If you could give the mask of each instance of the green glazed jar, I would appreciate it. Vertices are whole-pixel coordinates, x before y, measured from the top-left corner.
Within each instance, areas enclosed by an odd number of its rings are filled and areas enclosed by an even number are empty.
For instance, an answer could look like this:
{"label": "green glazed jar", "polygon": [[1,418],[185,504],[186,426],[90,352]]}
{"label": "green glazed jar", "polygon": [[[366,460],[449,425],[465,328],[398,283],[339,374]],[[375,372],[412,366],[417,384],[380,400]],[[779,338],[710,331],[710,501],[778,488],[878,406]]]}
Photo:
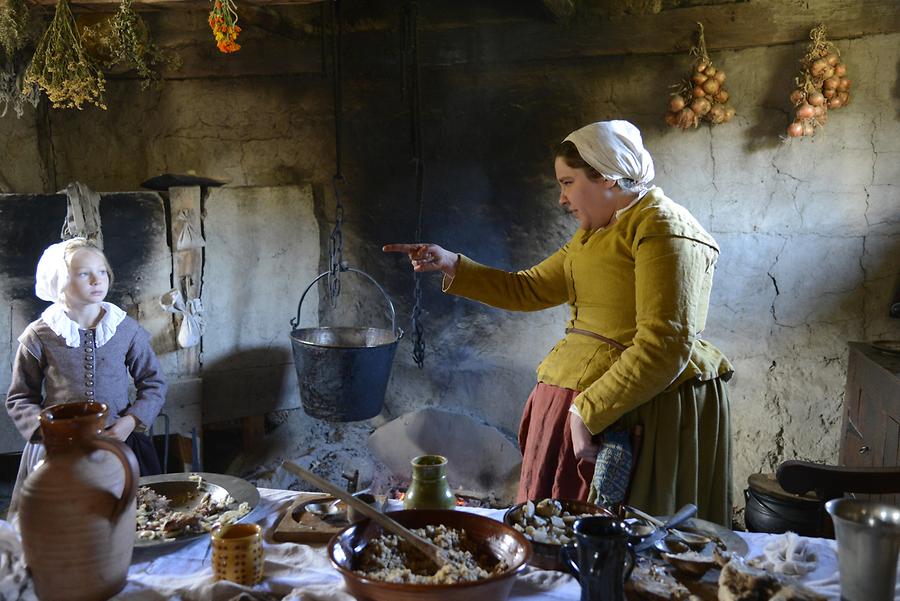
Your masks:
{"label": "green glazed jar", "polygon": [[423,455],[415,458],[411,461],[412,469],[412,480],[404,499],[404,509],[453,509],[456,505],[456,497],[452,492],[446,477],[447,458],[439,455]]}

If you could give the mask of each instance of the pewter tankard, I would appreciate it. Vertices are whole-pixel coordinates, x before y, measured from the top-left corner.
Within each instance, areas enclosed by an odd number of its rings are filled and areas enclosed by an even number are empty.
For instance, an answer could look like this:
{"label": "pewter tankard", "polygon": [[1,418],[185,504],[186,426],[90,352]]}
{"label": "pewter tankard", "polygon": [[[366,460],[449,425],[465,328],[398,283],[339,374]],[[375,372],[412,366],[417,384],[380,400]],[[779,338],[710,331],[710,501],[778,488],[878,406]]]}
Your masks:
{"label": "pewter tankard", "polygon": [[834,523],[838,549],[841,596],[845,601],[893,601],[897,574],[898,552],[900,548],[900,507],[872,501],[843,498],[829,501],[826,508]]}

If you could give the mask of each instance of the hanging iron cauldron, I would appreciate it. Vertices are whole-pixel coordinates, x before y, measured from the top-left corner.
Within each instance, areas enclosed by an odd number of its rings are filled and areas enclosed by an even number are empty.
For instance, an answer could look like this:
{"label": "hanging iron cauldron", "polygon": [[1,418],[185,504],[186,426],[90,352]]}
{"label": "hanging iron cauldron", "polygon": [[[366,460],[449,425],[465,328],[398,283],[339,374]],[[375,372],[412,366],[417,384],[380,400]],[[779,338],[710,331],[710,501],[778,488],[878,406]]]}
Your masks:
{"label": "hanging iron cauldron", "polygon": [[298,304],[296,319],[291,320],[292,330],[290,334],[302,405],[308,415],[324,420],[341,422],[365,420],[377,416],[381,411],[397,345],[404,332],[397,327],[394,306],[389,296],[376,280],[363,271],[350,267],[340,270],[360,274],[373,283],[387,300],[391,316],[391,330],[369,327],[330,327],[298,328],[302,304],[310,289],[330,272],[321,273],[305,289]]}

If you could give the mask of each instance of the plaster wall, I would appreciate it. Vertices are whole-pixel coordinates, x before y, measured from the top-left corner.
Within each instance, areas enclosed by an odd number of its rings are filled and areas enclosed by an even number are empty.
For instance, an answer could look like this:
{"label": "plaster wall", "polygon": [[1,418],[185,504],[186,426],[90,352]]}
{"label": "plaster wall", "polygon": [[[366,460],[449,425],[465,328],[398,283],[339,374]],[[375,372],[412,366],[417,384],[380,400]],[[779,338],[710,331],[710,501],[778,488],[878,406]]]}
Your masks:
{"label": "plaster wall", "polygon": [[[300,403],[289,338],[291,313],[296,317],[293,295],[300,282],[310,280],[316,275],[319,258],[319,234],[314,215],[312,189],[308,186],[286,186],[271,188],[219,188],[211,190],[205,204],[204,228],[206,235],[203,300],[205,327],[202,356],[203,412],[205,421],[212,422],[297,408]],[[313,293],[302,309],[301,321],[308,324],[315,319],[318,298]]]}
{"label": "plaster wall", "polygon": [[[657,184],[696,215],[722,245],[706,334],[737,366],[731,382],[736,492],[743,488],[749,473],[772,470],[785,457],[837,461],[847,341],[900,337],[900,322],[887,317],[900,266],[900,34],[837,41],[854,83],[851,106],[832,113],[826,127],[813,140],[779,140],[789,120],[787,99],[803,43],[714,53],[713,62],[725,71],[737,117],[730,124],[684,132],[667,129],[661,120],[669,86],[690,68],[687,55],[638,56],[423,69],[421,87],[426,174],[423,213],[424,237],[483,262],[511,270],[531,266],[563,244],[575,226],[559,209],[551,159],[553,146],[570,131],[590,121],[625,117],[639,126],[657,165]],[[334,170],[330,83],[314,73],[182,78],[166,81],[159,91],[142,92],[132,80],[110,81],[107,111],[59,112],[0,120],[0,175],[16,192],[34,192],[77,178],[98,189],[132,189],[150,174],[194,170],[243,187],[310,183],[316,188],[316,215],[324,244],[334,216],[330,180]],[[243,456],[234,467],[268,485],[288,486],[296,483],[273,468],[286,456],[334,476],[347,466],[361,468],[364,480],[375,469],[364,443],[371,429],[412,410],[433,407],[466,413],[514,437],[520,412],[534,381],[534,367],[563,331],[564,308],[533,314],[505,313],[441,294],[436,276],[423,282],[428,359],[424,371],[412,364],[410,334],[401,341],[382,416],[359,424],[327,424],[293,411],[253,456]],[[380,254],[382,243],[413,239],[418,212],[408,136],[409,115],[392,58],[354,46],[345,69],[344,176],[341,197],[346,209],[344,257],[386,284],[406,325],[411,312],[413,278],[404,259]],[[365,289],[349,282],[335,320],[381,321],[384,312]],[[238,53],[252,59],[252,43]]]}

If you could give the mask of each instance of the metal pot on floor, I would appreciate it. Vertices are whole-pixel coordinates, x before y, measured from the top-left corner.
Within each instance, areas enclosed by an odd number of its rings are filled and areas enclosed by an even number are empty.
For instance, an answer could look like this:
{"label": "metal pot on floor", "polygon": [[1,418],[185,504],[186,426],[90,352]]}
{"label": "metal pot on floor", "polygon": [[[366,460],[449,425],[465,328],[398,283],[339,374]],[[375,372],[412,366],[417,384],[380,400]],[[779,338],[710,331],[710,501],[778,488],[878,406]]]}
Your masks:
{"label": "metal pot on floor", "polygon": [[821,503],[814,494],[798,495],[787,492],[781,487],[773,474],[756,473],[748,477],[748,488],[744,490],[745,502],[745,522],[748,532],[782,533],[790,531],[803,536],[822,537],[820,522]]}

